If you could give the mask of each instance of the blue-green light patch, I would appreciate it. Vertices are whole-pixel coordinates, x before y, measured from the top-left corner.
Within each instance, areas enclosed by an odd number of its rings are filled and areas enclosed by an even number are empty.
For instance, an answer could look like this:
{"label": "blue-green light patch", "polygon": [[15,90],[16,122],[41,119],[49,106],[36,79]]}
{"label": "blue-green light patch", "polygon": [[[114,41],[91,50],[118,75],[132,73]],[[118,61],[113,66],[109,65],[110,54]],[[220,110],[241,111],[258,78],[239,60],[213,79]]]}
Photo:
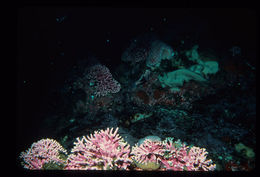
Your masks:
{"label": "blue-green light patch", "polygon": [[93,102],[94,98],[94,95],[91,95],[91,99]]}

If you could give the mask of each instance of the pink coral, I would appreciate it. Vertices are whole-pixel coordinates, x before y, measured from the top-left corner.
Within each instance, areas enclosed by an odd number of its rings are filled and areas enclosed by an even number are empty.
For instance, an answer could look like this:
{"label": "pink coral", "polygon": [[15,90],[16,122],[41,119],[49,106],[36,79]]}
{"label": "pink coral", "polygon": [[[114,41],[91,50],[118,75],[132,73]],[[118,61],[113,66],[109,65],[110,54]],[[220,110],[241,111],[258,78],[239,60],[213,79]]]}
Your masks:
{"label": "pink coral", "polygon": [[85,170],[89,169],[94,170],[121,169],[127,170],[132,161],[129,156],[130,152],[130,146],[117,134],[118,130],[117,127],[113,134],[113,128],[111,129],[107,128],[106,130],[95,131],[93,136],[91,133],[90,136],[85,137],[84,135],[82,139],[77,138],[77,142],[74,142],[74,146],[72,150],[72,154],[68,158],[68,164],[66,169],[76,169]]}
{"label": "pink coral", "polygon": [[215,170],[216,166],[215,163],[214,165],[211,159],[206,160],[207,156],[208,153],[205,148],[201,148],[193,146],[189,151],[188,155],[189,155],[190,158],[189,159],[192,163],[193,164],[193,168],[192,169],[196,171],[202,170],[204,171],[208,171]]}
{"label": "pink coral", "polygon": [[146,139],[139,147],[137,143],[132,149],[131,155],[132,153],[133,155],[133,157],[132,157],[135,162],[144,164],[147,163],[160,163],[160,157],[164,154],[164,150],[163,145],[161,141],[153,141],[149,139]]}
{"label": "pink coral", "polygon": [[105,96],[110,93],[116,93],[120,91],[121,87],[120,83],[114,79],[112,75],[107,67],[103,65],[98,64],[89,68],[89,70],[87,74],[87,78],[90,82],[89,83],[90,86],[94,86],[95,93],[95,96]]}
{"label": "pink coral", "polygon": [[190,148],[183,143],[181,143],[178,141],[173,142],[171,139],[167,139],[164,141],[153,141],[147,138],[142,144],[138,146],[137,143],[132,149],[132,158],[137,166],[138,167],[144,170],[155,170],[159,168],[159,166],[161,170],[185,171],[208,171],[215,170],[216,166],[211,159],[207,159],[207,153],[204,148],[194,147]]}
{"label": "pink coral", "polygon": [[62,153],[67,154],[66,150],[55,140],[46,138],[48,139],[41,139],[40,141],[33,143],[29,149],[25,152],[21,152],[20,157],[23,161],[22,162],[23,167],[27,169],[42,169],[44,164],[51,162],[57,163],[59,164],[63,164],[66,162],[60,158],[60,154]]}
{"label": "pink coral", "polygon": [[160,160],[164,166],[167,170],[182,171],[186,170],[187,171],[211,171],[215,170],[216,166],[212,161],[211,159],[206,160],[208,152],[203,148],[196,147],[194,146],[190,148],[184,144],[183,143],[180,147],[176,147],[172,141],[165,141],[165,145],[166,151],[167,156],[164,156],[164,158]]}

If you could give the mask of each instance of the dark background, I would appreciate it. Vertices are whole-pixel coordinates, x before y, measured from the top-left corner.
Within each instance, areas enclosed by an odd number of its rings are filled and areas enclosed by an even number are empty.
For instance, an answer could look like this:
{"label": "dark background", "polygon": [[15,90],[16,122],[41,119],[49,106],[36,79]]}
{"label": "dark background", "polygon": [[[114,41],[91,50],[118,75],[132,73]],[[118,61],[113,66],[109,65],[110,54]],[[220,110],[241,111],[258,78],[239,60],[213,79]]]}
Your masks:
{"label": "dark background", "polygon": [[[115,68],[120,63],[122,53],[129,40],[138,35],[152,30],[166,40],[173,40],[184,34],[188,34],[196,38],[201,45],[206,45],[214,47],[221,46],[222,50],[227,50],[235,45],[240,46],[243,52],[253,53],[256,51],[257,27],[257,20],[256,11],[251,9],[195,9],[187,8],[183,9],[131,8],[86,8],[26,7],[22,7],[18,9],[17,37],[18,41],[17,70],[17,108],[16,131],[17,145],[28,147],[34,141],[38,140],[31,137],[37,137],[38,129],[43,128],[41,122],[45,115],[52,98],[50,95],[52,90],[56,88],[61,88],[68,73],[77,60],[87,57],[89,53],[93,53],[106,65],[110,68]],[[256,63],[253,59],[250,63]],[[63,16],[65,21],[61,21]]]}

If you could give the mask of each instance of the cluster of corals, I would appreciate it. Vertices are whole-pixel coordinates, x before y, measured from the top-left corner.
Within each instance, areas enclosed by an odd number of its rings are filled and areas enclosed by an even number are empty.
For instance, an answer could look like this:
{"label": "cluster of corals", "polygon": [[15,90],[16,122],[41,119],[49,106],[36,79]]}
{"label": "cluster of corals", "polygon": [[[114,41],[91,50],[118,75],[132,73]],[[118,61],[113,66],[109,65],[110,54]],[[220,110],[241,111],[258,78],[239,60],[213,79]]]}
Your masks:
{"label": "cluster of corals", "polygon": [[23,167],[27,169],[43,169],[45,164],[52,163],[54,163],[62,166],[62,165],[66,163],[66,161],[62,158],[62,154],[66,156],[67,152],[56,140],[50,139],[46,138],[48,139],[42,139],[32,144],[30,148],[26,151],[25,152],[21,152],[20,157],[23,161],[22,162]]}
{"label": "cluster of corals", "polygon": [[[31,169],[51,169],[43,166],[59,165],[59,169],[74,170],[128,170],[132,168],[137,169],[138,168],[142,170],[171,170],[182,171],[186,170],[191,171],[206,171],[213,170],[216,168],[211,159],[207,160],[207,153],[204,148],[194,147],[189,148],[183,144],[177,143],[169,139],[163,141],[157,140],[146,139],[140,144],[136,144],[131,150],[129,145],[118,133],[118,126],[113,133],[113,128],[108,128],[105,130],[95,131],[94,134],[89,136],[77,139],[72,150],[70,155],[67,157],[67,152],[59,143],[54,140],[48,139],[44,139],[32,144],[32,147],[26,152],[22,152],[20,156],[23,159],[22,164],[24,168]],[[61,158],[61,153],[63,153],[65,157]],[[136,168],[132,165],[134,164],[138,167]]]}
{"label": "cluster of corals", "polygon": [[65,169],[92,170],[106,170],[111,169],[109,170],[122,169],[127,170],[130,165],[132,161],[129,156],[130,152],[130,146],[117,134],[118,128],[113,132],[113,128],[111,129],[107,128],[106,130],[95,131],[94,134],[86,137],[84,135],[82,139],[77,138],[77,142],[74,143],[74,148],[72,149],[72,153],[68,158],[68,163]]}
{"label": "cluster of corals", "polygon": [[184,144],[180,145],[175,144],[172,140],[167,139],[164,141],[152,141],[147,139],[140,145],[135,145],[132,150],[133,158],[134,161],[138,167],[148,170],[154,170],[159,168],[163,170],[184,171],[210,171],[215,170],[216,166],[211,159],[207,159],[207,151],[203,148],[196,147],[194,146],[190,148]]}
{"label": "cluster of corals", "polygon": [[163,165],[167,170],[182,171],[211,171],[215,170],[216,166],[212,161],[211,159],[206,159],[207,157],[208,152],[204,148],[194,147],[196,146],[190,147],[187,146],[183,143],[182,145],[176,146],[172,140],[166,140],[165,142],[164,140],[165,150],[165,154],[166,154],[161,160],[161,161]]}
{"label": "cluster of corals", "polygon": [[109,94],[110,93],[116,93],[120,91],[121,87],[120,83],[114,79],[108,68],[106,66],[99,64],[98,64],[89,68],[89,69],[87,72],[86,78],[89,82],[89,86],[93,86],[94,88],[94,92],[95,96],[105,96]]}

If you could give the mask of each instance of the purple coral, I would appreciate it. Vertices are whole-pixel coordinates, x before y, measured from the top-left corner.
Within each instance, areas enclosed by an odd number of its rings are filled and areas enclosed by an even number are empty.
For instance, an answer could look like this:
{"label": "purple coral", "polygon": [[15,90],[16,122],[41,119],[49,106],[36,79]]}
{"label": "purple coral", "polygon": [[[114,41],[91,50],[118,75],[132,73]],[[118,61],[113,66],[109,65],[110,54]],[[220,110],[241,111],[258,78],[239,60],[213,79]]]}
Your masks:
{"label": "purple coral", "polygon": [[40,141],[33,143],[29,149],[25,152],[21,152],[20,157],[22,160],[22,164],[24,168],[29,169],[42,169],[44,164],[51,162],[57,163],[60,164],[64,164],[66,160],[62,160],[60,157],[60,153],[62,153],[67,154],[66,150],[55,140],[46,138],[48,139],[41,139]]}
{"label": "purple coral", "polygon": [[106,130],[95,131],[94,134],[86,137],[84,135],[82,139],[77,138],[77,142],[74,142],[75,145],[72,150],[72,154],[68,158],[68,164],[64,169],[95,170],[122,169],[127,170],[132,161],[129,156],[130,154],[130,145],[125,142],[117,133],[118,129],[117,127],[113,133],[113,128],[111,129],[107,128]]}
{"label": "purple coral", "polygon": [[112,75],[107,67],[103,65],[98,64],[89,68],[89,70],[87,74],[87,78],[90,82],[89,83],[90,86],[94,86],[94,92],[95,96],[105,96],[109,94],[110,93],[116,93],[120,91],[121,87],[120,83],[114,79]]}

